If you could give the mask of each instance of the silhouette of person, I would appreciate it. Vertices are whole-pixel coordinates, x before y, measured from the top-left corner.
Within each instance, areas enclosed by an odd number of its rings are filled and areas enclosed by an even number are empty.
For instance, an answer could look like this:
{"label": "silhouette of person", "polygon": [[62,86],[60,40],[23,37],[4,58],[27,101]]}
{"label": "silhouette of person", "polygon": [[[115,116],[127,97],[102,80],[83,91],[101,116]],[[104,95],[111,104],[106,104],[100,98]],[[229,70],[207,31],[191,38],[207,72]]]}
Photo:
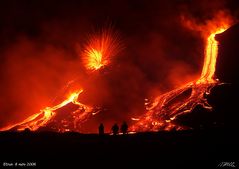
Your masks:
{"label": "silhouette of person", "polygon": [[99,126],[98,131],[99,129],[99,135],[104,135],[104,126],[102,122]]}
{"label": "silhouette of person", "polygon": [[117,135],[119,131],[119,127],[116,122],[112,127],[112,129],[113,135]]}
{"label": "silhouette of person", "polygon": [[127,134],[128,132],[128,126],[126,122],[125,123],[125,120],[121,126],[121,131],[123,134]]}

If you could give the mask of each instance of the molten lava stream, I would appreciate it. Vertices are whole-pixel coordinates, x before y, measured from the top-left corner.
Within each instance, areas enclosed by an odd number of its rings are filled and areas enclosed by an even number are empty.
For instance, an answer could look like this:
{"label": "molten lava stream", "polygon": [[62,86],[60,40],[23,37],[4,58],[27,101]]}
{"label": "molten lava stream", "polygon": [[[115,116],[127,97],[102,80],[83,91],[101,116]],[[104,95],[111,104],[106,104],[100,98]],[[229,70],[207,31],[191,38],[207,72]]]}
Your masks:
{"label": "molten lava stream", "polygon": [[[27,128],[33,131],[35,131],[41,127],[45,126],[54,120],[54,118],[56,115],[56,111],[61,108],[71,103],[78,106],[79,107],[70,114],[74,115],[74,123],[84,121],[87,117],[88,119],[91,115],[95,115],[97,112],[91,107],[85,105],[77,101],[79,94],[83,92],[83,90],[79,90],[81,91],[71,93],[71,95],[65,100],[59,104],[52,107],[47,107],[42,110],[38,113],[34,114],[26,119],[19,123],[2,128],[0,131],[10,130],[14,130],[21,131]],[[60,132],[72,130],[77,130],[77,128],[69,129],[68,129],[66,125],[65,129],[63,126],[61,129],[56,129],[56,131],[60,131]]]}
{"label": "molten lava stream", "polygon": [[[204,65],[202,70],[201,77],[197,80],[189,83],[155,98],[151,103],[147,103],[147,112],[139,118],[131,118],[138,121],[128,129],[132,132],[145,131],[171,130],[174,129],[179,130],[185,128],[174,123],[174,121],[179,115],[191,112],[197,105],[201,105],[208,110],[212,108],[207,102],[205,95],[210,94],[210,90],[219,83],[214,77],[217,56],[218,48],[218,43],[215,39],[216,34],[224,32],[227,28],[224,23],[224,26],[219,28],[211,33],[207,38],[207,41],[205,49]],[[0,131],[3,131],[11,129],[18,130],[23,130],[28,128],[34,131],[51,123],[51,122],[55,123],[54,118],[57,114],[56,112],[61,108],[71,103],[79,107],[69,114],[73,122],[73,126],[70,121],[65,119],[59,122],[59,126],[55,126],[52,128],[59,132],[70,131],[79,131],[77,123],[81,123],[89,119],[93,115],[97,113],[98,111],[77,101],[79,94],[84,90],[80,90],[79,92],[72,93],[66,100],[55,106],[51,107],[47,107],[39,112],[31,116],[22,122],[0,129]],[[97,70],[109,63],[109,56],[115,55],[118,51],[119,44],[117,40],[107,32],[99,36],[96,36],[91,39],[84,52],[84,61],[87,68],[91,70]],[[177,99],[181,96],[184,96],[183,99]]]}
{"label": "molten lava stream", "polygon": [[[78,92],[72,93],[68,98],[61,103],[55,106],[51,107],[47,107],[39,112],[34,114],[21,122],[0,129],[0,131],[11,130],[9,129],[21,131],[27,128],[33,131],[37,130],[41,127],[47,127],[54,130],[59,132],[70,131],[79,131],[79,126],[93,115],[99,112],[99,110],[85,105],[77,101],[79,94],[84,91],[82,89]],[[85,46],[84,50],[82,54],[84,64],[87,69],[94,71],[98,70],[110,63],[110,57],[117,55],[121,48],[121,42],[117,33],[112,30],[111,28],[107,28],[91,36],[89,40]],[[58,110],[71,103],[74,105],[78,106],[78,108],[67,114],[65,118],[57,121],[55,117],[59,114]],[[73,82],[71,81],[66,86]]]}
{"label": "molten lava stream", "polygon": [[[208,110],[213,108],[209,105],[205,96],[206,95],[210,94],[210,90],[216,85],[219,84],[219,80],[214,79],[214,76],[218,51],[218,43],[215,39],[215,35],[223,32],[229,27],[224,25],[218,28],[209,35],[206,39],[207,41],[205,49],[204,63],[202,71],[201,76],[198,80],[191,82],[179,88],[173,90],[155,98],[151,103],[145,103],[148,105],[152,105],[147,107],[147,111],[144,115],[137,119],[136,123],[130,127],[130,131],[149,131],[170,130],[174,129],[175,130],[180,130],[186,128],[176,124],[173,122],[178,116],[186,113],[190,113],[197,105],[201,105]],[[191,91],[188,97],[183,99],[176,99],[180,96],[185,95],[185,92],[189,91],[190,89]],[[136,120],[135,118],[131,120]]]}

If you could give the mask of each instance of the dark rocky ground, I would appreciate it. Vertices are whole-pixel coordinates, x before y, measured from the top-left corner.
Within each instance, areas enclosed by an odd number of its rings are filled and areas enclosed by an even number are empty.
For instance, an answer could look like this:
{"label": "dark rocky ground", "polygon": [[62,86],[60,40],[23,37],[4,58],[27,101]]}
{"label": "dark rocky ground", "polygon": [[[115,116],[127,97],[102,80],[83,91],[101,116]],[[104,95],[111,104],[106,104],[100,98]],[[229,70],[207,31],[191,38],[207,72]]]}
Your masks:
{"label": "dark rocky ground", "polygon": [[65,133],[37,132],[39,133],[23,132],[19,133],[9,132],[0,133],[0,157],[1,167],[3,167],[3,162],[37,162],[37,167],[48,168],[57,168],[61,167],[66,168],[72,168],[76,166],[80,168],[104,168],[165,168],[217,168],[221,162],[235,162],[235,166],[239,169],[239,157],[238,122],[239,118],[238,105],[238,99],[239,95],[238,88],[239,81],[238,72],[238,62],[239,50],[238,46],[239,34],[239,25],[237,24],[216,38],[220,41],[219,50],[219,54],[217,62],[217,70],[216,74],[220,81],[228,84],[215,87],[208,98],[209,102],[214,108],[212,112],[206,112],[197,107],[191,114],[186,115],[179,120],[185,124],[192,126],[195,130],[151,133],[138,133],[134,135],[118,136],[105,135],[103,138],[98,135],[85,135],[77,133]]}
{"label": "dark rocky ground", "polygon": [[239,141],[237,137],[237,132],[230,129],[214,128],[203,130],[176,131],[172,132],[144,133],[139,133],[131,135],[117,135],[119,136],[108,135],[100,136],[96,134],[88,135],[90,134],[68,133],[38,132],[34,133],[27,131],[18,133],[10,132],[5,132],[0,134],[0,138],[1,162],[36,162],[38,167],[46,168],[51,167],[57,168],[58,167],[70,168],[75,167],[81,168],[97,166],[101,168],[116,168],[118,167],[127,168],[131,166],[147,168],[153,166],[157,168],[186,167],[192,168],[203,167],[216,168],[222,161],[235,162],[239,168],[238,153]]}

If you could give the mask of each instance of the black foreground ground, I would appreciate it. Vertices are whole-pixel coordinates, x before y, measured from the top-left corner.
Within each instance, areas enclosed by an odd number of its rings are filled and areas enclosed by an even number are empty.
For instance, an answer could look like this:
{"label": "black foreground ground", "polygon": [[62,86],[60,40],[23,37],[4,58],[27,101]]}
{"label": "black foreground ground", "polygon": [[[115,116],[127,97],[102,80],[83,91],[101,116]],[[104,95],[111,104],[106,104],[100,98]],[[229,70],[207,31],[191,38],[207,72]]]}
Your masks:
{"label": "black foreground ground", "polygon": [[[6,168],[3,163],[22,163],[35,162],[37,167],[46,168],[50,167],[53,168],[59,167],[70,168],[76,167],[81,168],[98,166],[98,168],[115,168],[119,167],[126,168],[132,168],[129,166],[148,168],[148,167],[165,168],[176,168],[180,167],[199,168],[203,167],[216,168],[223,162],[234,162],[237,168],[239,167],[238,154],[238,149],[239,139],[235,136],[238,134],[231,130],[213,128],[215,129],[167,132],[149,133],[139,133],[131,135],[119,135],[115,136],[109,135],[100,136],[95,134],[63,133],[41,132],[37,133],[27,132],[13,133],[15,132],[6,132],[0,133],[1,167]],[[30,169],[35,167],[26,167]]]}

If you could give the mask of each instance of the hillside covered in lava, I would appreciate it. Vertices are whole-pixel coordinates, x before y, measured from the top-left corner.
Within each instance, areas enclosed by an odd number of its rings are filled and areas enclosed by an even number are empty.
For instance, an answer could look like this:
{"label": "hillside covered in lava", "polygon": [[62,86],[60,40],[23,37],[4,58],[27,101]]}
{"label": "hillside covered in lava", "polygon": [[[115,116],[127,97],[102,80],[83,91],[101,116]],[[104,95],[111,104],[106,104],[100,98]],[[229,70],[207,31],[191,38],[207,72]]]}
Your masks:
{"label": "hillside covered in lava", "polygon": [[235,24],[225,32],[221,34],[216,36],[216,38],[219,42],[219,51],[216,69],[216,76],[222,83],[222,84],[213,88],[210,95],[208,97],[209,104],[213,105],[213,111],[206,111],[199,106],[190,114],[181,117],[182,122],[192,126],[193,127],[200,128],[200,125],[202,128],[213,127],[211,126],[217,127],[233,129],[238,129],[239,127],[237,121],[238,117],[239,117],[237,112],[238,106],[238,100],[239,88],[238,90],[239,81],[238,59],[239,53],[238,48],[239,40],[239,25]]}
{"label": "hillside covered in lava", "polygon": [[[229,0],[181,0],[173,1],[155,0],[87,1],[69,0],[65,1],[53,0],[30,1],[26,0],[1,0],[0,5],[0,94],[0,147],[1,153],[0,166],[35,162],[37,167],[48,168],[90,168],[96,164],[98,168],[130,168],[128,164],[135,168],[186,168],[210,168],[221,167],[225,164],[239,167],[238,158],[239,146],[238,133],[239,125],[238,121],[239,73],[238,59],[239,55],[239,5],[237,1]],[[128,132],[112,134],[111,127],[115,124],[121,125],[124,121],[128,126]],[[104,129],[98,128],[101,123]]]}
{"label": "hillside covered in lava", "polygon": [[[237,30],[238,6],[234,1],[213,1],[209,3],[205,1],[174,1],[130,2],[126,0],[120,2],[108,1],[99,2],[77,1],[72,0],[68,2],[42,1],[28,2],[11,1],[13,2],[1,1],[1,17],[2,25],[0,29],[1,41],[0,55],[1,59],[1,84],[0,88],[2,95],[0,102],[0,131],[14,130],[21,131],[28,129],[35,131],[41,129],[59,132],[75,131],[83,133],[96,133],[99,123],[104,123],[106,132],[110,132],[111,126],[115,123],[128,122],[130,131],[139,132],[145,131],[178,130],[201,128],[214,125],[231,126],[230,120],[237,116],[230,112],[235,109],[235,100],[231,99],[238,93],[236,87],[237,83],[235,60],[236,51],[234,52],[237,40],[233,34],[237,34]],[[221,98],[227,98],[224,102]]]}

